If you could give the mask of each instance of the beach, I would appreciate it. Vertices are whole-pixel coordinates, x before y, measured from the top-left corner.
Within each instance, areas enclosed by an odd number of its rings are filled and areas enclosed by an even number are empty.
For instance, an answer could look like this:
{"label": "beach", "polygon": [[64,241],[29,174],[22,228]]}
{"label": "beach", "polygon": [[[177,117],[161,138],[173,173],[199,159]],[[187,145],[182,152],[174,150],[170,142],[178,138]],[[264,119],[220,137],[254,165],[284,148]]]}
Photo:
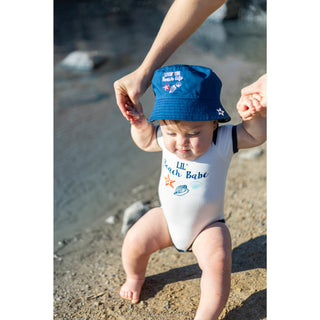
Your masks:
{"label": "beach", "polygon": [[[70,15],[65,19],[59,19],[58,10],[55,17],[56,23],[66,24],[66,29],[56,30],[54,80],[55,171],[54,180],[54,319],[193,319],[199,301],[201,272],[192,253],[180,253],[174,248],[165,249],[153,254],[148,265],[147,278],[142,290],[140,302],[134,306],[120,298],[119,291],[126,278],[121,264],[121,248],[123,237],[121,230],[124,210],[137,201],[142,201],[151,207],[159,206],[157,189],[160,172],[161,153],[144,153],[136,147],[130,137],[130,125],[122,116],[116,105],[113,89],[113,82],[136,68],[142,60],[152,42],[167,9],[164,5],[155,5],[149,1],[131,2],[131,6],[137,3],[133,12],[116,6],[108,8],[107,20],[100,11],[93,13],[80,3],[76,16]],[[267,146],[265,142],[253,155],[246,150],[241,150],[233,157],[228,174],[225,201],[225,217],[232,236],[233,257],[231,291],[229,299],[219,319],[266,319],[266,160]],[[265,24],[232,21],[221,23],[208,19],[201,28],[172,55],[166,64],[187,64],[202,65],[212,68],[222,80],[222,103],[232,118],[232,125],[240,121],[235,107],[240,95],[241,88],[253,82],[266,71]],[[98,68],[88,72],[74,72],[61,67],[61,61],[71,52],[78,50],[87,51],[97,50],[106,57],[106,62]],[[153,102],[153,93],[150,87],[141,100],[146,116],[150,115]],[[58,1],[62,13],[66,11],[67,3]],[[90,19],[90,11],[95,19]],[[69,35],[65,30],[73,30]]]}
{"label": "beach", "polygon": [[[175,248],[168,248],[155,253],[151,256],[147,271],[146,280],[141,293],[141,301],[135,305],[120,298],[119,291],[125,280],[125,275],[121,265],[121,246],[123,239],[121,231],[123,207],[110,213],[114,218],[114,225],[106,222],[100,226],[87,230],[61,243],[55,253],[54,266],[54,319],[193,319],[199,301],[201,272],[192,253],[179,253]],[[266,143],[258,149],[263,150],[263,154],[253,159],[245,159],[247,150],[241,150],[232,160],[227,180],[225,212],[226,222],[232,237],[232,272],[230,297],[219,319],[266,319]],[[149,184],[129,196],[132,202],[141,200],[154,206],[159,205],[156,190],[157,181],[151,180]]]}

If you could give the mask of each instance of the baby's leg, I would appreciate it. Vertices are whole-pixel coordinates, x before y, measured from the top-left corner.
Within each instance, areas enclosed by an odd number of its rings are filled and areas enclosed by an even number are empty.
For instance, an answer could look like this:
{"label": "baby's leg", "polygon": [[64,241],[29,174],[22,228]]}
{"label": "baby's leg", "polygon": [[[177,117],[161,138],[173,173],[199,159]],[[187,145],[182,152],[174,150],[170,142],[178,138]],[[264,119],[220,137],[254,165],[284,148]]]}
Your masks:
{"label": "baby's leg", "polygon": [[231,272],[231,250],[232,252],[230,232],[224,223],[217,222],[211,225],[201,232],[194,242],[192,249],[198,261],[199,265],[202,270],[201,285],[201,293],[199,306],[194,320],[214,320],[218,318],[226,303],[230,292]]}
{"label": "baby's leg", "polygon": [[138,303],[141,289],[144,282],[146,269],[149,258],[152,253],[160,249],[167,247],[172,246],[171,238],[168,230],[167,223],[161,208],[154,208],[147,213],[136,222],[129,230],[124,240],[122,251],[122,260],[127,279],[120,292],[121,297],[131,300],[132,303]]}

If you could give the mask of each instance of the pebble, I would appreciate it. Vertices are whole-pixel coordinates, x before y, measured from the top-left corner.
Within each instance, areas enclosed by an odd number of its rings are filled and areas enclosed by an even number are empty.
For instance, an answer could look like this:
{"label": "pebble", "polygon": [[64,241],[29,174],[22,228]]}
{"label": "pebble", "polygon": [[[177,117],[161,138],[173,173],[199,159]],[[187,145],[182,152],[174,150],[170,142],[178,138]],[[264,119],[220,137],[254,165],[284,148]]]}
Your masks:
{"label": "pebble", "polygon": [[66,240],[60,240],[62,241],[58,241],[58,245],[61,246],[63,246],[67,244]]}
{"label": "pebble", "polygon": [[146,308],[148,305],[148,303],[144,301],[140,301],[139,304],[141,307]]}
{"label": "pebble", "polygon": [[145,185],[139,185],[139,186],[133,189],[132,192],[134,194],[136,194],[140,192],[145,189]]}
{"label": "pebble", "polygon": [[62,261],[62,257],[61,257],[56,254],[54,254],[54,259],[56,259],[58,261]]}
{"label": "pebble", "polygon": [[124,211],[123,222],[121,230],[121,234],[125,235],[132,225],[150,209],[149,206],[148,206],[141,201],[138,201],[134,203]]}
{"label": "pebble", "polygon": [[108,217],[105,221],[105,222],[109,224],[114,224],[115,222],[115,217],[113,216]]}
{"label": "pebble", "polygon": [[239,159],[243,159],[247,160],[256,158],[262,155],[263,154],[263,150],[260,148],[253,148],[239,153]]}

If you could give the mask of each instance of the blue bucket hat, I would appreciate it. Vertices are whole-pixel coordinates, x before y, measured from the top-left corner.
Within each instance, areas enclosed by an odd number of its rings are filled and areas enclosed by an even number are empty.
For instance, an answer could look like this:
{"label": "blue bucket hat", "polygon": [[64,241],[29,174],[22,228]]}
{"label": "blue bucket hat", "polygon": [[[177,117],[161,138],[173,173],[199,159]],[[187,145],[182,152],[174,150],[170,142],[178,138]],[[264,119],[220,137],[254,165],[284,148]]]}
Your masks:
{"label": "blue bucket hat", "polygon": [[232,119],[224,109],[220,101],[220,95],[222,83],[216,74],[209,68],[200,66],[178,65],[172,65],[163,67],[155,71],[152,82],[153,89],[155,96],[155,103],[149,121],[158,120],[171,120],[200,121],[217,120],[220,122],[227,122]]}

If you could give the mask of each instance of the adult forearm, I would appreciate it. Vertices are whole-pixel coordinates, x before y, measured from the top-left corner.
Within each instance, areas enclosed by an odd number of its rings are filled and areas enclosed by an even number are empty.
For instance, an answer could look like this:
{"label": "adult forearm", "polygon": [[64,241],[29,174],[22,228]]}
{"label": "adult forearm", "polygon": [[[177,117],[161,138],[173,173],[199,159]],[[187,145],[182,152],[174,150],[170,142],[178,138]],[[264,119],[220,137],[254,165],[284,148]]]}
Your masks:
{"label": "adult forearm", "polygon": [[170,8],[163,22],[155,40],[140,68],[147,77],[147,81],[150,81],[155,70],[160,67],[169,57],[190,35],[194,33],[201,24],[205,21],[207,17],[220,7],[227,0],[176,0]]}

